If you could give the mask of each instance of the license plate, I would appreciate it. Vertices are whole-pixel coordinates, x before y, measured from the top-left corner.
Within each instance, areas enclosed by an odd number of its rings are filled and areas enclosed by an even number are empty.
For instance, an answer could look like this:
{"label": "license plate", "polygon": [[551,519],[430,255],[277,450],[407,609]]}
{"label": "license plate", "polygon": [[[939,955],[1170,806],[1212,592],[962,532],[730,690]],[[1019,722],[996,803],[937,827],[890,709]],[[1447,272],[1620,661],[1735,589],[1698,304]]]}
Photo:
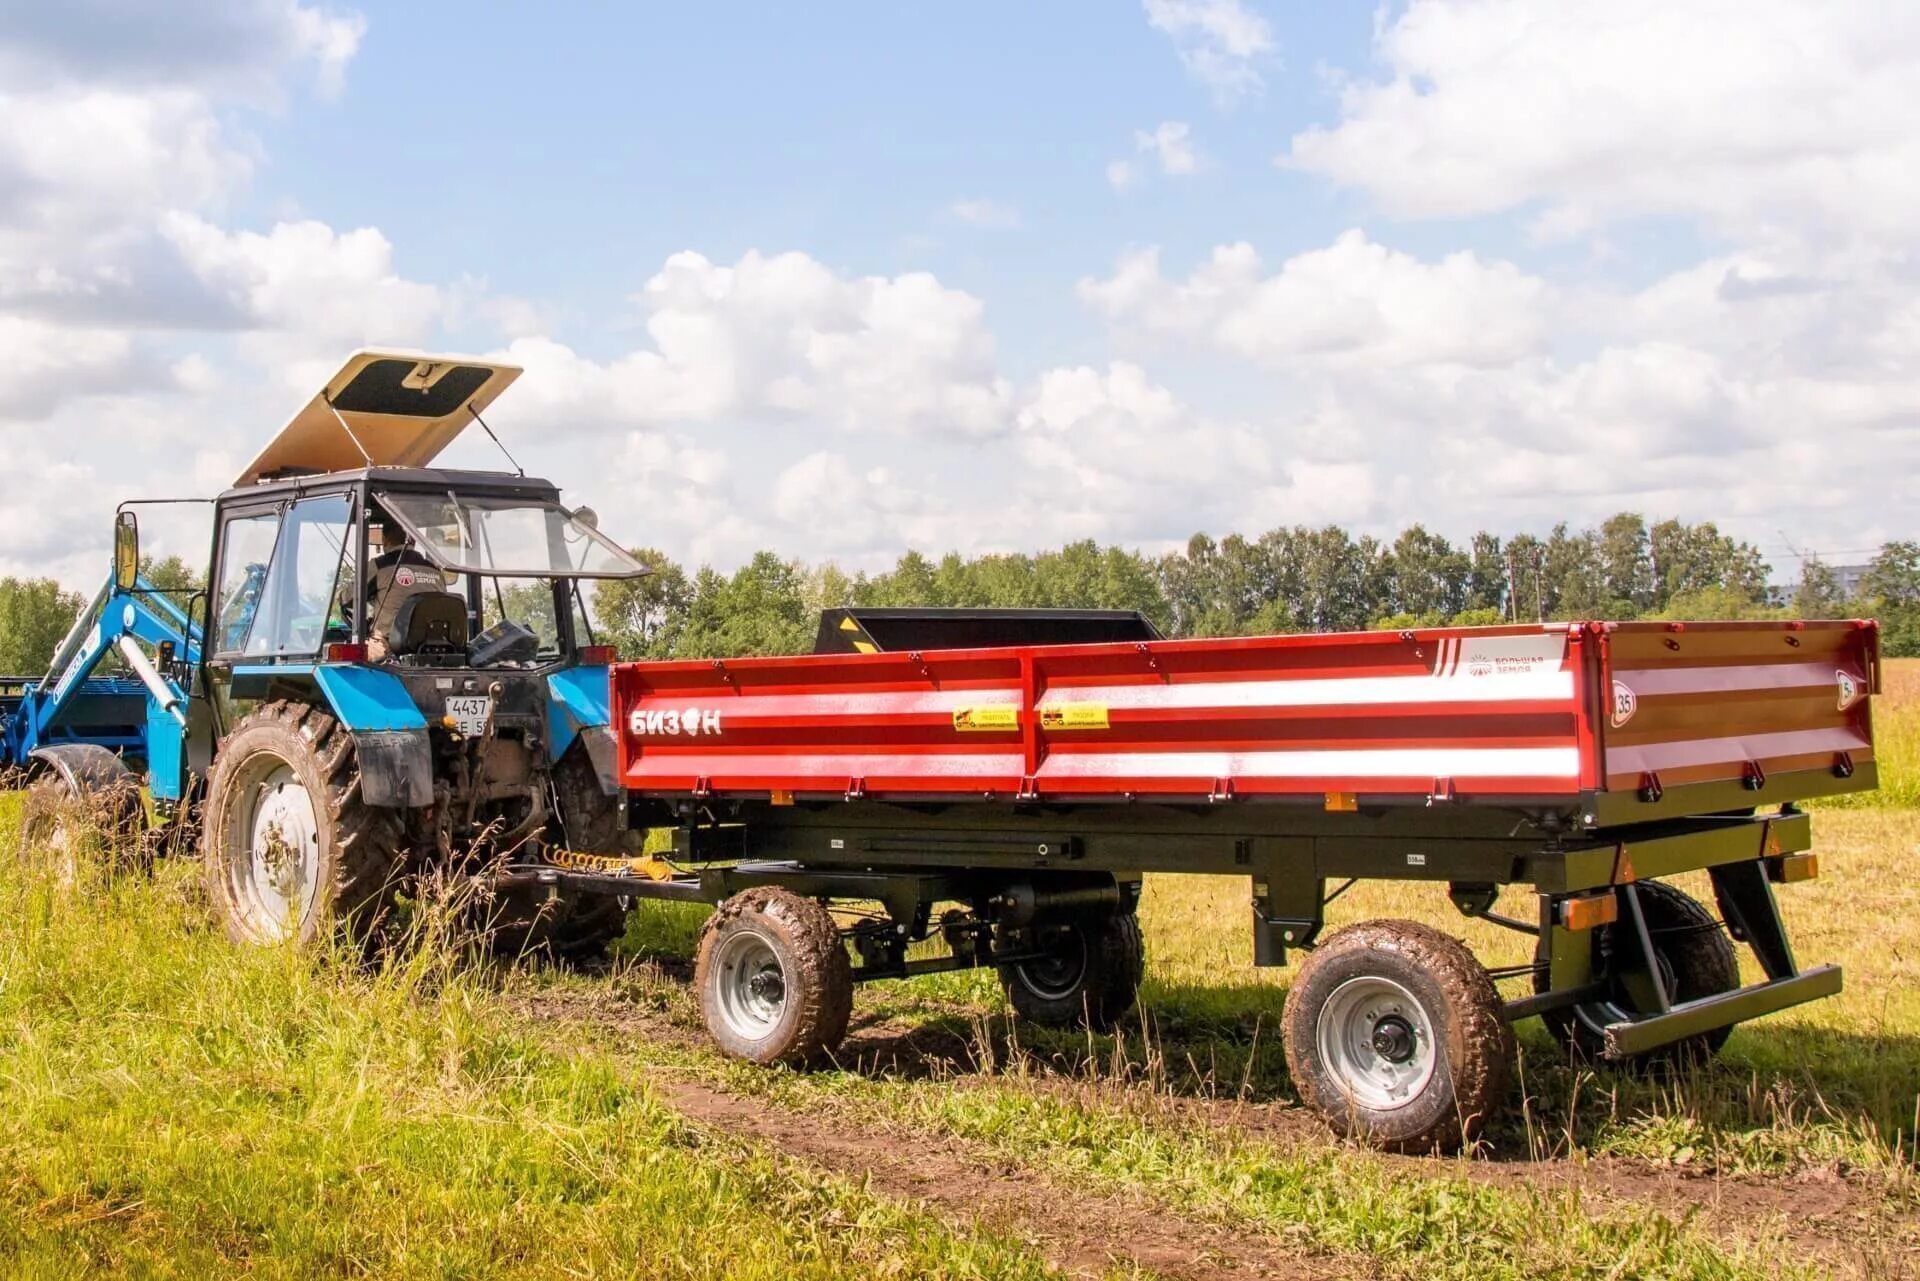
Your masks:
{"label": "license plate", "polygon": [[449,696],[446,701],[446,714],[454,720],[454,730],[465,736],[477,736],[484,733],[491,715],[493,700],[489,695],[474,696]]}

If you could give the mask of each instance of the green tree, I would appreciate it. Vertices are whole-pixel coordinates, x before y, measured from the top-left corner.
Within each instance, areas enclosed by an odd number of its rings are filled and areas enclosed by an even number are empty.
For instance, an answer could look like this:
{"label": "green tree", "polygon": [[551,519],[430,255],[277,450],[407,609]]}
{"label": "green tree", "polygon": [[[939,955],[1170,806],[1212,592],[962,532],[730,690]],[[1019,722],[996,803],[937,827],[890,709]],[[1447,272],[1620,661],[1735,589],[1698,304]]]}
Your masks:
{"label": "green tree", "polygon": [[1882,630],[1882,651],[1890,656],[1907,657],[1920,656],[1920,541],[1894,541],[1883,545],[1871,562],[1861,584],[1861,607],[1879,620]]}
{"label": "green tree", "polygon": [[1504,616],[1507,593],[1505,558],[1502,541],[1497,535],[1480,530],[1472,536],[1466,587],[1465,609]]}
{"label": "green tree", "polygon": [[1843,616],[1847,610],[1847,602],[1839,577],[1832,567],[1816,557],[1809,556],[1803,562],[1801,576],[1792,600],[1792,613],[1801,618],[1829,618]]}
{"label": "green tree", "polygon": [[805,573],[797,562],[790,562],[769,551],[761,551],[729,578],[705,567],[695,577],[685,627],[673,645],[673,657],[721,657],[804,653],[812,649],[818,618],[809,617],[804,599]]}
{"label": "green tree", "polygon": [[162,559],[146,556],[141,558],[140,573],[145,580],[182,606],[193,592],[204,590],[205,582],[200,571],[190,566],[179,556],[171,555]]}
{"label": "green tree", "polygon": [[1443,619],[1467,607],[1471,557],[1454,549],[1446,539],[1430,533],[1417,523],[1403,531],[1393,543],[1386,557],[1389,598],[1386,602],[1395,612],[1423,618],[1431,616]]}
{"label": "green tree", "polygon": [[1861,582],[1861,594],[1865,597],[1888,605],[1903,606],[1920,605],[1920,541],[1893,541],[1883,545],[1871,562]]}
{"label": "green tree", "polygon": [[1639,513],[1621,512],[1607,519],[1598,531],[1596,552],[1603,593],[1615,606],[1608,612],[1631,617],[1653,606],[1655,599],[1650,538],[1644,518]]}
{"label": "green tree", "polygon": [[652,548],[636,548],[631,553],[653,572],[641,578],[602,581],[592,591],[592,614],[599,641],[614,645],[623,658],[662,657],[672,652],[679,632],[684,626],[693,591],[684,571],[663,552]]}
{"label": "green tree", "polygon": [[76,620],[85,601],[79,594],[64,591],[54,579],[20,579],[9,577],[0,580],[0,676],[43,676],[60,642]]}

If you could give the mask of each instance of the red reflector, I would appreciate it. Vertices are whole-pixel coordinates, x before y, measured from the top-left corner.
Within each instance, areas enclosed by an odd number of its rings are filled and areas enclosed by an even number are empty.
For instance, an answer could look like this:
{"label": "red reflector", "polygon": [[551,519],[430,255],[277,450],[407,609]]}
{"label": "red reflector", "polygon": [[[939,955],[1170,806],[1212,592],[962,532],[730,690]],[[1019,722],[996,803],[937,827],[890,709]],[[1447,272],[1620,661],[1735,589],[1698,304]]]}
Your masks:
{"label": "red reflector", "polygon": [[323,656],[325,661],[339,663],[365,663],[368,658],[368,646],[360,643],[330,643],[324,647]]}
{"label": "red reflector", "polygon": [[609,645],[590,645],[580,647],[577,652],[581,665],[609,665],[617,659],[616,647]]}

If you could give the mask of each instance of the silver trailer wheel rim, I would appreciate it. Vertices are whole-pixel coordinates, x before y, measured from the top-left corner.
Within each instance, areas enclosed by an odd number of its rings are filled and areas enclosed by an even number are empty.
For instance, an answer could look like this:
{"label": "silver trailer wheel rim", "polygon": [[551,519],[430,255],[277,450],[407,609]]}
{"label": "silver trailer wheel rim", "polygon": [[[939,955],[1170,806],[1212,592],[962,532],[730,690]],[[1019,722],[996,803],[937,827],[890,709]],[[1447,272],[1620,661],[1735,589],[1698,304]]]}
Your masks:
{"label": "silver trailer wheel rim", "polygon": [[1316,1045],[1323,1065],[1342,1091],[1356,1104],[1380,1113],[1408,1106],[1421,1095],[1434,1076],[1439,1061],[1433,1019],[1418,999],[1402,984],[1381,976],[1358,976],[1343,983],[1329,996],[1316,1022]]}
{"label": "silver trailer wheel rim", "polygon": [[754,929],[739,929],[719,941],[714,960],[716,1005],[721,1019],[731,1032],[745,1040],[758,1041],[770,1035],[779,1023],[786,1004],[786,980],[777,954],[770,942]]}
{"label": "silver trailer wheel rim", "polygon": [[319,825],[313,799],[290,765],[276,757],[266,755],[244,766],[236,787],[240,800],[231,817],[228,873],[238,914],[250,933],[263,942],[276,942],[297,936],[316,903],[319,874]]}

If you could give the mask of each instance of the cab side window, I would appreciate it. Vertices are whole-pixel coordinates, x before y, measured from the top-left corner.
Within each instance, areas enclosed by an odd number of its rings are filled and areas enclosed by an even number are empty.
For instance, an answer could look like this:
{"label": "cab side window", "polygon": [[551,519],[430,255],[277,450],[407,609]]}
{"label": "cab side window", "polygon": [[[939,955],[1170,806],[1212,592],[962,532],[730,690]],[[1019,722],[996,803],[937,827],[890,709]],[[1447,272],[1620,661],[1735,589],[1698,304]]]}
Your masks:
{"label": "cab side window", "polygon": [[218,652],[231,653],[244,650],[261,604],[263,589],[282,519],[278,511],[230,518],[223,528],[220,563],[221,571],[216,607]]}
{"label": "cab side window", "polygon": [[260,595],[261,602],[243,648],[248,656],[310,656],[317,653],[328,638],[330,622],[337,608],[338,582],[352,525],[349,500],[341,494],[299,500],[288,509]]}

